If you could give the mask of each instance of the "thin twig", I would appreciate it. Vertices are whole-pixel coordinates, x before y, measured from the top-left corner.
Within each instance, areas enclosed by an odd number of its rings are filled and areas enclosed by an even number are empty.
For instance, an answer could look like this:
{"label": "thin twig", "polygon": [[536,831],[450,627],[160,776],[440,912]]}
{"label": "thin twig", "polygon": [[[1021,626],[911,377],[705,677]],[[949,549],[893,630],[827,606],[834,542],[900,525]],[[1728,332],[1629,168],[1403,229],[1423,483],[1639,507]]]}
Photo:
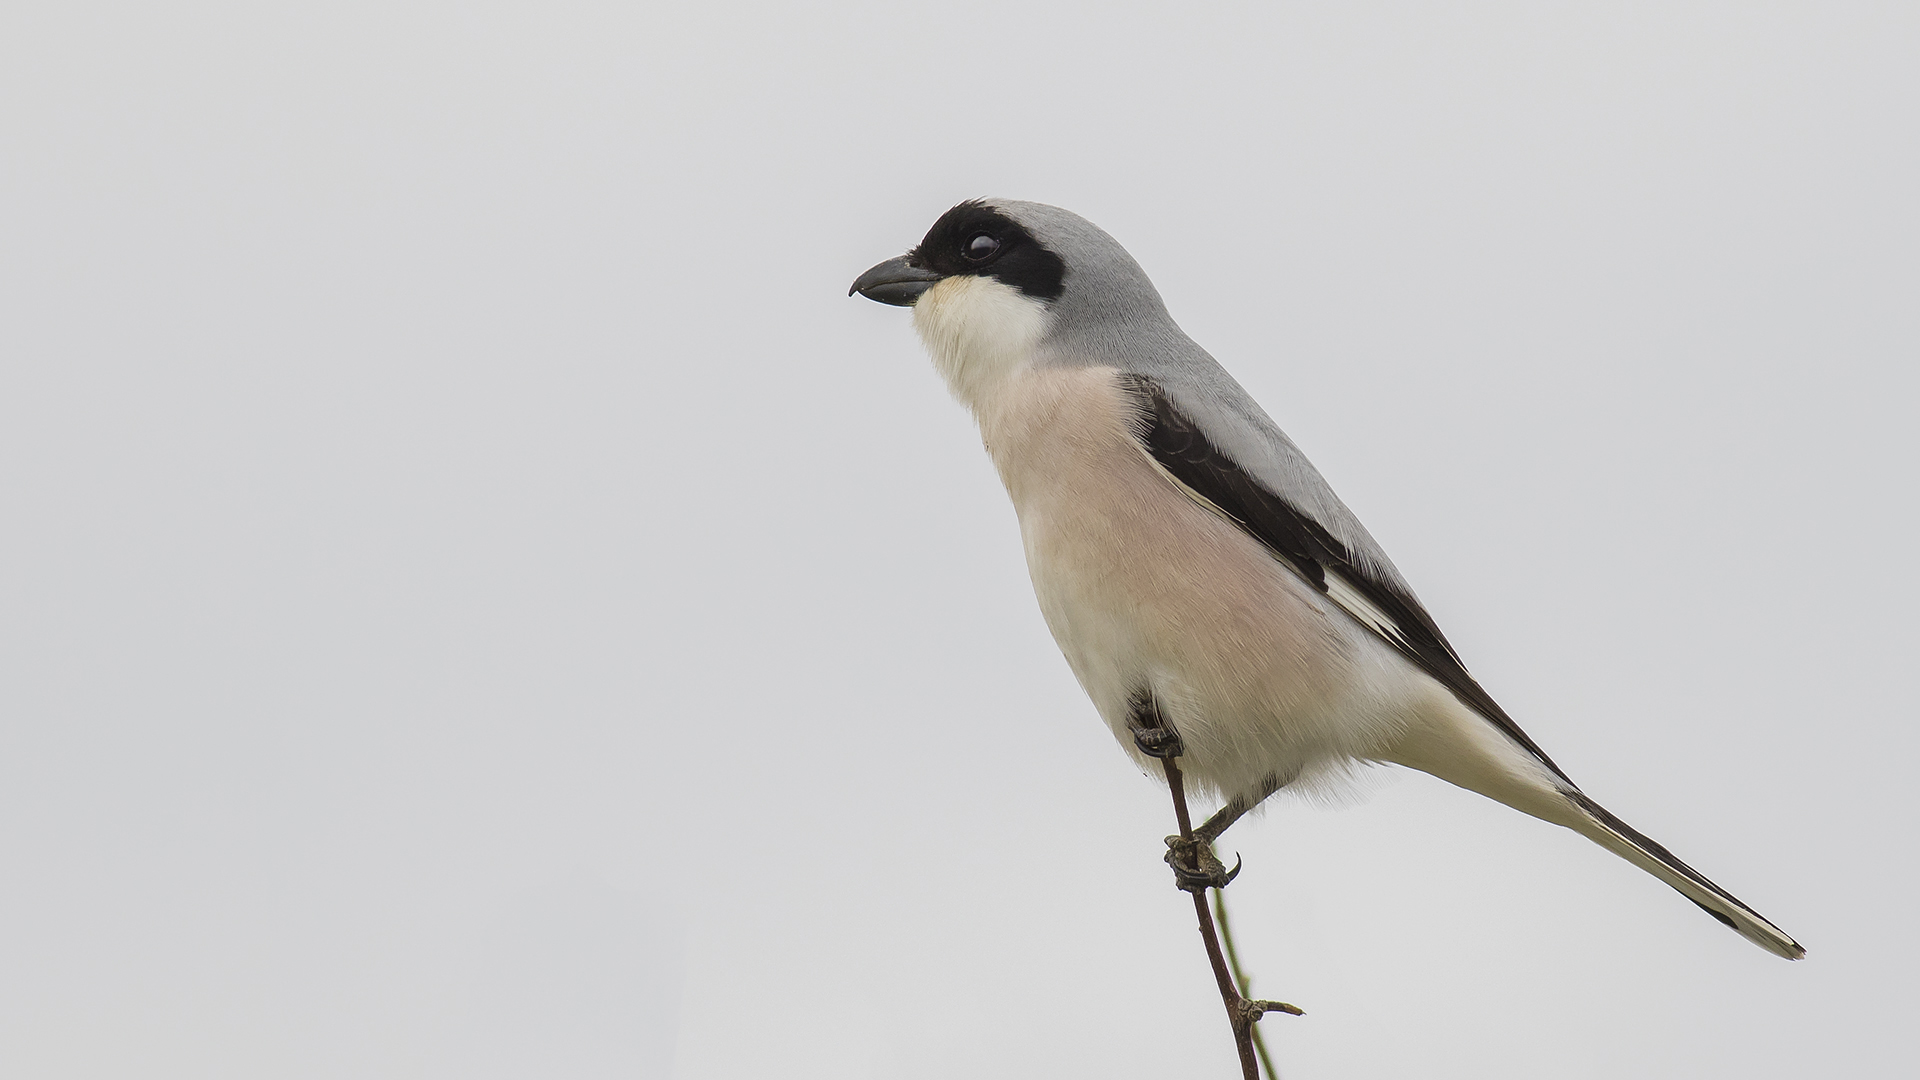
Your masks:
{"label": "thin twig", "polygon": [[[1230,968],[1242,996],[1249,999],[1252,995],[1250,975],[1246,974],[1237,955],[1222,891],[1214,890],[1213,895],[1213,909]],[[1251,1036],[1256,1054],[1268,1080],[1279,1080],[1279,1074],[1265,1045],[1262,1029],[1256,1024],[1252,1026]]]}
{"label": "thin twig", "polygon": [[[1199,927],[1233,1033],[1243,1073],[1243,1080],[1261,1080],[1252,1040],[1252,1029],[1258,1014],[1250,1011],[1250,1003],[1239,992],[1229,972],[1217,937],[1211,912],[1206,901],[1204,888],[1189,889],[1193,898]],[[1190,844],[1194,841],[1190,817],[1185,799],[1182,775],[1173,756],[1161,758],[1171,791],[1182,841]]]}

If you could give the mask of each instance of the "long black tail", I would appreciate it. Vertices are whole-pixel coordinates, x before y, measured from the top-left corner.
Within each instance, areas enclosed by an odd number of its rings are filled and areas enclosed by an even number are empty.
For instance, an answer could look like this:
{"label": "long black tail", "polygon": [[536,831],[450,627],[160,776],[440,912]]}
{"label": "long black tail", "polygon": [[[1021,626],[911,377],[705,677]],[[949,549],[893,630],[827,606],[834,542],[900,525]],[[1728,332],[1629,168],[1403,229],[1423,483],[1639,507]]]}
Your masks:
{"label": "long black tail", "polygon": [[1629,826],[1581,792],[1566,792],[1568,800],[1580,811],[1581,820],[1572,826],[1590,839],[1664,881],[1720,921],[1769,952],[1794,961],[1805,956],[1805,949],[1779,928],[1656,843]]}

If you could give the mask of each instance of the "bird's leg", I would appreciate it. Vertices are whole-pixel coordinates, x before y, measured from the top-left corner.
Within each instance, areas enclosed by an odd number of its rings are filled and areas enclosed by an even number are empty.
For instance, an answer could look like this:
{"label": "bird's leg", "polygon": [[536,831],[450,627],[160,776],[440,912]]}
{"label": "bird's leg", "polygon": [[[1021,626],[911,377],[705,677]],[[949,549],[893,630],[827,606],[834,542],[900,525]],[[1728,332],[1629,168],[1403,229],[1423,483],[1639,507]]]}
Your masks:
{"label": "bird's leg", "polygon": [[1237,796],[1231,799],[1196,829],[1194,833],[1208,843],[1214,842],[1230,827],[1252,809],[1280,790],[1287,783],[1278,774],[1267,776],[1259,795],[1250,799],[1243,796]]}
{"label": "bird's leg", "polygon": [[[1178,734],[1166,720],[1150,693],[1143,692],[1135,697],[1130,706],[1130,725],[1136,746],[1146,755],[1160,760],[1167,773],[1181,832],[1165,839],[1169,849],[1164,859],[1173,870],[1178,888],[1198,894],[1209,888],[1224,888],[1239,873],[1239,863],[1230,871],[1216,856],[1210,847],[1214,834],[1204,836],[1190,824],[1180,772],[1176,760],[1184,748]],[[1209,824],[1222,815],[1216,814]]]}
{"label": "bird's leg", "polygon": [[1165,837],[1169,851],[1165,859],[1174,870],[1177,887],[1190,891],[1209,887],[1221,890],[1236,877],[1242,867],[1239,857],[1231,871],[1218,859],[1212,849],[1219,836],[1253,808],[1279,790],[1285,784],[1276,776],[1269,776],[1256,798],[1234,797],[1188,835]]}

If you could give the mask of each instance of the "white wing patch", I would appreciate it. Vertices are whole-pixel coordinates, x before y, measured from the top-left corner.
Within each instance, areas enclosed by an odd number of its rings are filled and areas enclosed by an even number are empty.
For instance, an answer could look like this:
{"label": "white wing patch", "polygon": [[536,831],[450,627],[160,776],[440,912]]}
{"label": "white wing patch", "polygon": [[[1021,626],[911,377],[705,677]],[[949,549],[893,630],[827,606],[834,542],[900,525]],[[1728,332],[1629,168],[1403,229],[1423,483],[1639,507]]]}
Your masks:
{"label": "white wing patch", "polygon": [[1323,567],[1328,596],[1350,615],[1390,642],[1407,651],[1413,651],[1413,645],[1396,622],[1333,568]]}

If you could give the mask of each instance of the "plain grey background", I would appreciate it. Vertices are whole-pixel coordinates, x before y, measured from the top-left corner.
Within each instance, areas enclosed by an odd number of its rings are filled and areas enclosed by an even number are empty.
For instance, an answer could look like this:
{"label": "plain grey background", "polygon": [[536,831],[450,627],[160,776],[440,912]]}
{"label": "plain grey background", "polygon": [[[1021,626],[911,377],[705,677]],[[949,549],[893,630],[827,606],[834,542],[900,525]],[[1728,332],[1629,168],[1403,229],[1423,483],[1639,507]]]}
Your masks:
{"label": "plain grey background", "polygon": [[1870,1076],[1910,1069],[1916,950],[1914,400],[1920,325],[1920,9],[1909,3],[1080,4],[74,3],[9,6],[0,25],[0,1071],[11,1077],[1230,1077],[1232,1052],[1185,904],[1158,859],[1170,812],[1096,721],[1037,617],[1008,504],[963,412],[946,398],[901,313],[843,294],[960,198],[997,193],[1076,208],[1131,247],[1184,325],[1258,396],[1386,545],[1486,685],[1590,792],[1800,937],[1810,958],[1782,963],[1587,842],[1421,776],[1376,771],[1337,807],[1286,801],[1230,838],[1248,868],[1230,896],[1256,989],[1309,1010],[1267,1022],[1287,1077]]}

